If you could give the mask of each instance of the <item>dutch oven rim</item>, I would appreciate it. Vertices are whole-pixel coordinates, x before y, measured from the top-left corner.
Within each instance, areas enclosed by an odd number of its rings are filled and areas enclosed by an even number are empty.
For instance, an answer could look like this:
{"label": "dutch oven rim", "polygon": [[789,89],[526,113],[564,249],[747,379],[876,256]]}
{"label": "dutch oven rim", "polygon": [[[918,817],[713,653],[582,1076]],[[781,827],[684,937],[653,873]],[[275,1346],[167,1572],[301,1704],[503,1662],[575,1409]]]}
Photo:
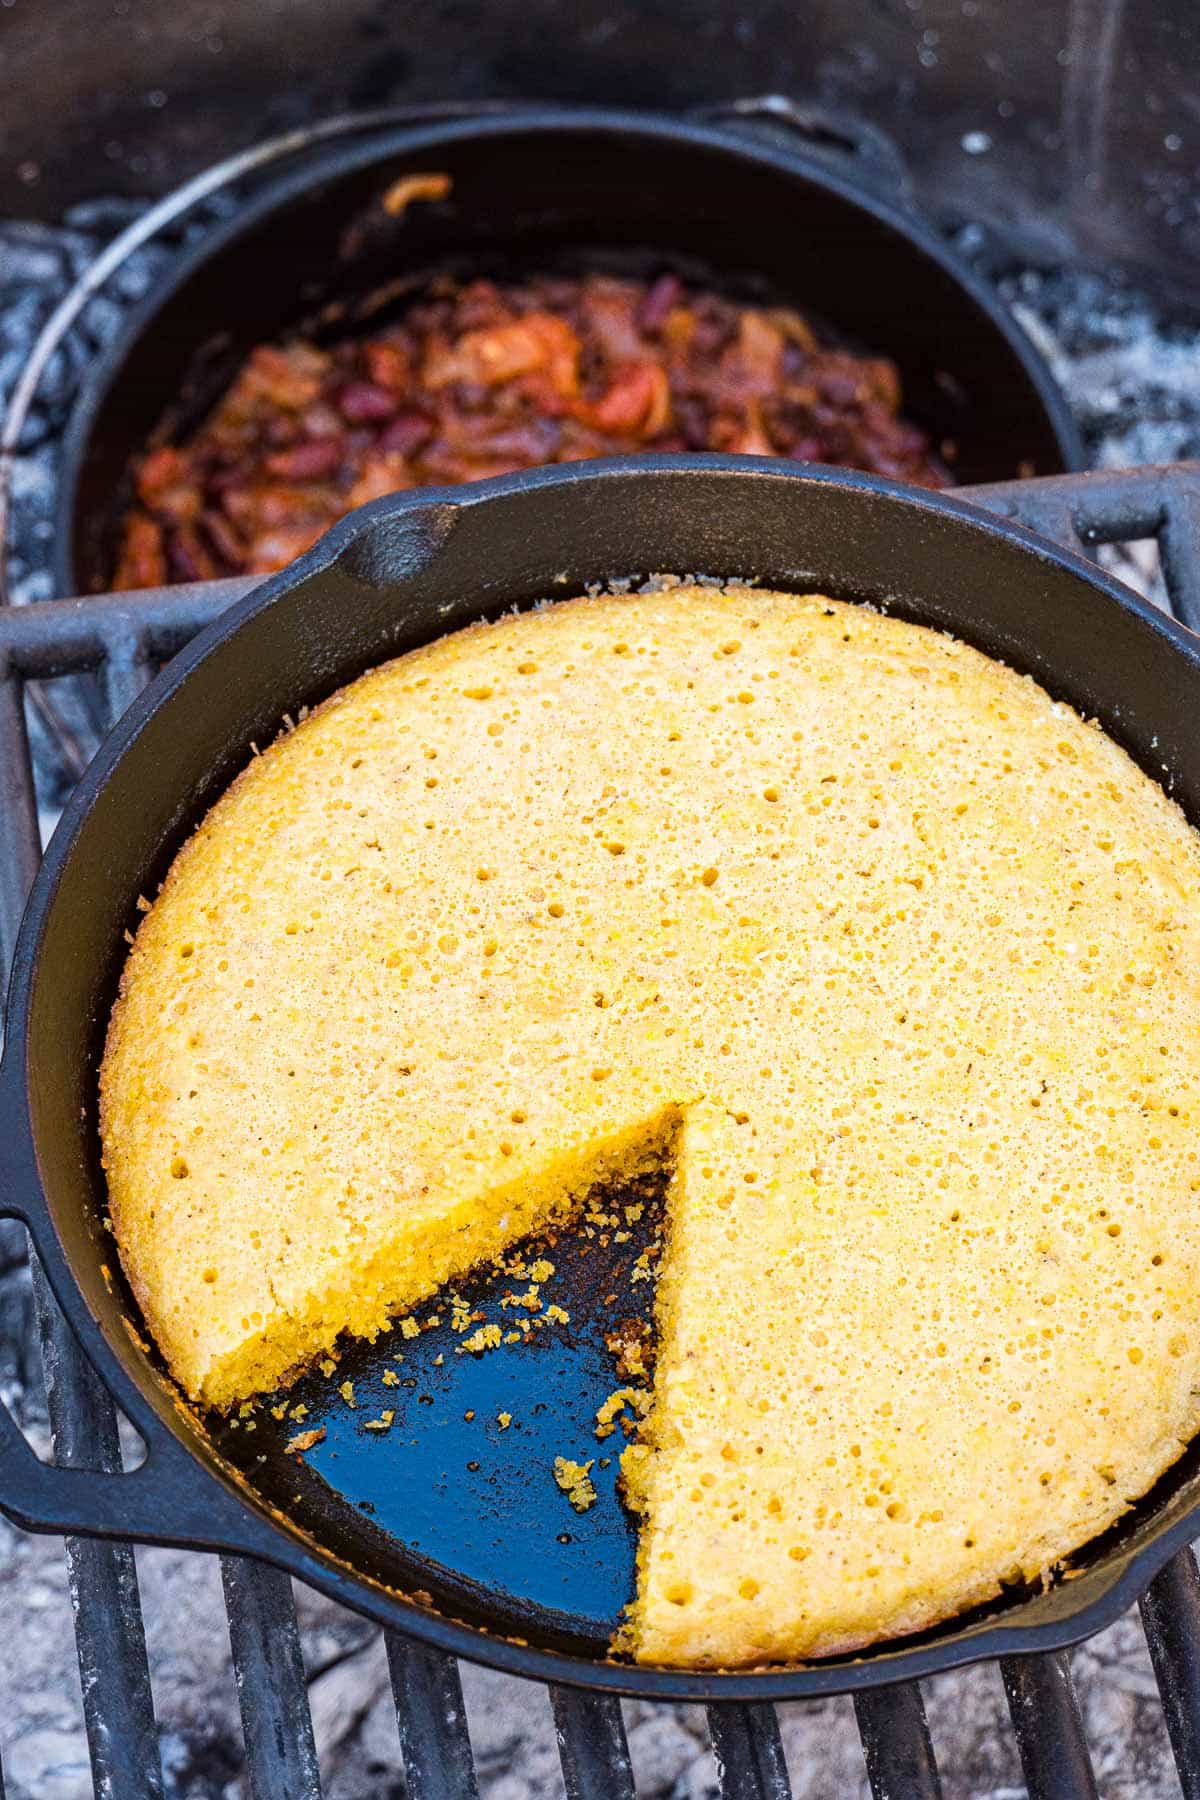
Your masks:
{"label": "dutch oven rim", "polygon": [[904,238],[913,254],[935,264],[1005,343],[1024,371],[1061,456],[1063,474],[1085,470],[1089,463],[1079,427],[1046,358],[995,291],[979,278],[922,215],[837,171],[819,153],[753,136],[747,125],[710,123],[665,111],[515,102],[492,110],[372,130],[366,138],[313,145],[302,152],[300,164],[271,179],[233,214],[181,251],[125,316],[120,329],[84,369],[63,434],[60,475],[56,490],[52,565],[56,594],[80,592],[74,555],[79,482],[93,428],[130,355],[160,312],[198,270],[311,188],[356,172],[383,158],[457,142],[507,136],[515,131],[554,133],[585,128],[613,135],[634,134],[721,151],[766,168],[775,168],[826,191]]}
{"label": "dutch oven rim", "polygon": [[34,883],[19,933],[8,1000],[6,1049],[0,1073],[0,1212],[25,1220],[64,1313],[100,1377],[144,1437],[149,1453],[142,1468],[129,1475],[98,1474],[40,1464],[0,1406],[0,1505],[25,1527],[245,1553],[273,1563],[348,1605],[435,1648],[525,1677],[625,1695],[695,1701],[776,1700],[861,1691],[998,1657],[1066,1648],[1112,1623],[1145,1589],[1167,1560],[1193,1538],[1200,1497],[1169,1523],[1147,1522],[1149,1537],[1135,1548],[1120,1547],[1110,1584],[1072,1610],[1068,1586],[1059,1616],[1015,1626],[987,1616],[933,1642],[885,1641],[858,1660],[750,1670],[693,1671],[591,1659],[497,1635],[433,1611],[339,1562],[334,1552],[310,1545],[293,1523],[187,1443],[199,1433],[186,1407],[152,1398],[153,1368],[143,1360],[140,1378],[90,1307],[46,1200],[34,1130],[28,1039],[44,939],[59,888],[91,811],[152,715],[177,700],[196,667],[265,610],[349,558],[357,568],[386,553],[389,526],[427,530],[426,562],[436,556],[449,513],[565,485],[672,482],[703,471],[722,480],[845,488],[878,500],[917,530],[937,518],[953,520],[1091,588],[1181,658],[1200,681],[1200,639],[1089,560],[950,493],[931,493],[863,474],[771,458],[679,455],[612,459],[532,470],[480,483],[390,495],[345,517],[304,558],[265,582],[192,639],[146,688],[108,737],[68,802]]}

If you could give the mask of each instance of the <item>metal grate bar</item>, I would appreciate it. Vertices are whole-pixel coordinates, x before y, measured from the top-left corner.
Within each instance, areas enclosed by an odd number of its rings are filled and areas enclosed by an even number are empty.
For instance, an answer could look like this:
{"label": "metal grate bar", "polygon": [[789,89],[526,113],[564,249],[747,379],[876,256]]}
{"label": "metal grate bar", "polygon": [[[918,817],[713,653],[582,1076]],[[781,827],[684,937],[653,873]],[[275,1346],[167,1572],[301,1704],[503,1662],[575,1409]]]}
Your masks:
{"label": "metal grate bar", "polygon": [[1157,538],[1164,575],[1174,614],[1191,629],[1200,629],[1200,462],[1116,472],[1095,471],[1034,484],[1010,483],[981,486],[965,492],[974,501],[1015,520],[1069,548]]}
{"label": "metal grate bar", "polygon": [[27,607],[0,609],[0,670],[31,679],[51,677],[100,667],[113,644],[128,634],[137,634],[154,660],[167,659],[235,602],[260,585],[263,577],[249,577],[51,601]]}
{"label": "metal grate bar", "polygon": [[1161,563],[1173,610],[1183,623],[1193,630],[1200,630],[1200,484],[1199,477],[1171,489],[1162,527],[1158,535]]}
{"label": "metal grate bar", "polygon": [[458,1666],[453,1658],[411,1643],[392,1631],[385,1637],[407,1792],[415,1800],[476,1800],[478,1790]]}
{"label": "metal grate bar", "polygon": [[281,1571],[240,1558],[223,1557],[221,1569],[252,1800],[321,1800],[321,1788],[291,1580]]}
{"label": "metal grate bar", "polygon": [[1162,1700],[1184,1800],[1200,1800],[1200,1574],[1191,1548],[1179,1553],[1156,1578],[1141,1601],[1142,1620]]}
{"label": "metal grate bar", "polygon": [[1099,1800],[1083,1729],[1068,1658],[1065,1652],[1002,1660],[1000,1666],[1030,1800]]}
{"label": "metal grate bar", "polygon": [[706,1711],[722,1800],[791,1800],[791,1788],[775,1708],[768,1703],[747,1704],[713,1704]]}
{"label": "metal grate bar", "polygon": [[[65,1542],[69,1588],[72,1599],[84,1716],[96,1794],[162,1796],[163,1781],[133,1545],[70,1537]],[[57,1462],[65,1466],[120,1472],[122,1465],[115,1407],[59,1310],[35,1256],[30,1257],[53,1443]]]}
{"label": "metal grate bar", "polygon": [[140,692],[150,675],[147,635],[144,629],[135,624],[110,635],[99,673],[101,692],[106,715],[111,724],[119,720]]}
{"label": "metal grate bar", "polygon": [[941,1800],[941,1788],[920,1690],[916,1683],[905,1683],[855,1696],[854,1704],[873,1800]]}
{"label": "metal grate bar", "polygon": [[19,680],[8,674],[0,645],[0,823],[4,853],[0,858],[0,981],[6,986],[24,905],[40,861],[40,843],[31,763]]}
{"label": "metal grate bar", "polygon": [[595,1696],[573,1689],[552,1685],[550,1695],[567,1800],[635,1800],[635,1788],[620,1700],[605,1696]]}
{"label": "metal grate bar", "polygon": [[1017,481],[980,485],[959,490],[965,499],[1026,523],[1028,527],[1065,544],[1075,537],[1086,543],[1129,541],[1155,536],[1183,492],[1200,487],[1200,461],[1116,471],[1096,470],[1030,482]]}
{"label": "metal grate bar", "polygon": [[[153,1800],[162,1793],[162,1777],[134,1555],[131,1545],[67,1539],[65,1549],[74,1615],[85,1723],[96,1793],[143,1795]],[[53,1444],[57,1459],[71,1466],[120,1471],[121,1463],[115,1406],[82,1352],[53,1298],[35,1258],[31,1259]],[[21,911],[40,853],[35,797],[20,690],[0,650],[0,728],[6,748],[2,793],[11,849],[0,872],[0,915],[5,974]]]}
{"label": "metal grate bar", "polygon": [[1036,487],[1014,482],[971,489],[971,499],[1025,523],[1028,527],[1070,548],[1078,541],[1093,544],[1135,540],[1157,535],[1164,516],[1166,487],[1158,470],[1136,471],[1132,480],[1098,470],[1081,476],[1064,476]]}

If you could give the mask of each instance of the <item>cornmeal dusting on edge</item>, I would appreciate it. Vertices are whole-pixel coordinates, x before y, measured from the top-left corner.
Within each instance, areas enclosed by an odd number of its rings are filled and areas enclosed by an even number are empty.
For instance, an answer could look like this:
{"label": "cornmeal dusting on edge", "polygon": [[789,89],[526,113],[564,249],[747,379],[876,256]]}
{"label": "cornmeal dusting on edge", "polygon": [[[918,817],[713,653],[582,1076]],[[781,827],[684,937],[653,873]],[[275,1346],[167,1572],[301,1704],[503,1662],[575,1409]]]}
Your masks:
{"label": "cornmeal dusting on edge", "polygon": [[[668,1164],[667,1241],[634,1272],[658,1283],[654,1411],[622,1458],[625,1491],[641,1512],[638,1591],[624,1645],[644,1661],[696,1666],[796,1661],[919,1630],[1053,1567],[1120,1516],[1195,1435],[1200,1385],[1200,849],[1182,815],[1106,736],[1026,679],[939,634],[819,597],[686,587],[565,603],[449,638],[362,678],[253,760],[182,851],[136,933],[105,1048],[100,1112],[115,1239],[147,1322],[188,1394],[223,1407],[275,1386],[349,1334],[369,1337],[512,1244],[578,1211],[598,1184]],[[616,1231],[628,1223],[595,1206],[582,1232]]]}

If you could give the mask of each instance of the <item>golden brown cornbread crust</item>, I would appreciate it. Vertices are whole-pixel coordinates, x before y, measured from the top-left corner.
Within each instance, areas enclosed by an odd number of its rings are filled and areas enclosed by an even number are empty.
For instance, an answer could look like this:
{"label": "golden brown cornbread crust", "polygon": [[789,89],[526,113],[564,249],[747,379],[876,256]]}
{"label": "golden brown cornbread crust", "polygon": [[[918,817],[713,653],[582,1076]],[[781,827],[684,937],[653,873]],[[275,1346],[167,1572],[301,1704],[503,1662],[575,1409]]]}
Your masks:
{"label": "golden brown cornbread crust", "polygon": [[104,1154],[121,1257],[158,1342],[189,1394],[219,1404],[268,1385],[347,1329],[367,1333],[609,1172],[674,1147],[655,1411],[626,1468],[644,1519],[630,1646],[646,1661],[729,1665],[829,1654],[930,1623],[1046,1569],[1114,1520],[1175,1459],[1198,1425],[1200,998],[1200,850],[1180,811],[1103,734],[1029,682],[947,637],[817,597],[686,587],[568,603],[448,638],[362,678],[251,763],[181,852],[131,951],[101,1073]]}

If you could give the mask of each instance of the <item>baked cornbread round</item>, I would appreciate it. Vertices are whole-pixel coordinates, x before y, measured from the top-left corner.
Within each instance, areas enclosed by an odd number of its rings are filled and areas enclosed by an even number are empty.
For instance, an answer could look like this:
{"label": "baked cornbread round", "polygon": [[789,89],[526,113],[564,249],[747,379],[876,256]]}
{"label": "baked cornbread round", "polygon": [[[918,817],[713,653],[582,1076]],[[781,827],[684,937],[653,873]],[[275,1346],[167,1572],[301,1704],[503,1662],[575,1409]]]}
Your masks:
{"label": "baked cornbread round", "polygon": [[370,1335],[435,1286],[576,1201],[599,1176],[665,1157],[672,1167],[653,1411],[624,1468],[642,1518],[638,1586],[625,1645],[647,1662],[736,1666],[828,1654],[920,1628],[1046,1570],[1117,1518],[1179,1454],[1199,1423],[1200,850],[1184,816],[1111,740],[1032,683],[946,636],[816,596],[680,586],[560,604],[445,639],[361,678],[254,760],[186,844],[137,934],[110,1029],[101,1082],[103,1146],[120,1255],[155,1336],[188,1394],[218,1406],[273,1385],[345,1331]]}

